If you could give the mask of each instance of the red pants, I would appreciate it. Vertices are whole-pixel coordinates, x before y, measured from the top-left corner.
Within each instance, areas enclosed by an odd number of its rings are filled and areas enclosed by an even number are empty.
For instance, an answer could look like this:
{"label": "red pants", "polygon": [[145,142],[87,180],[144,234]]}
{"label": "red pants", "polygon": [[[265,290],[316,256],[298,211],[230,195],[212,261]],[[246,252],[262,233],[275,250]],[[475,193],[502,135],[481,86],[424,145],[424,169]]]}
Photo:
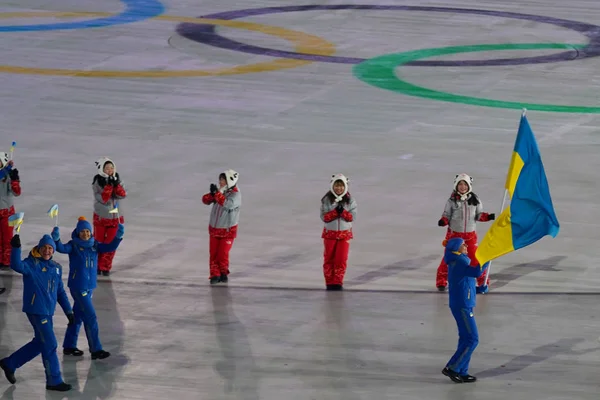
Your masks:
{"label": "red pants", "polygon": [[229,275],[229,253],[233,245],[234,238],[223,238],[210,236],[209,251],[210,249],[210,258],[209,262],[210,274],[209,278],[219,277],[222,275]]}
{"label": "red pants", "polygon": [[[468,256],[471,261],[470,265],[474,267],[480,265],[475,256],[478,246],[478,238],[476,232],[461,233],[448,230],[446,236],[446,240],[456,237],[460,237],[464,239],[467,246]],[[448,267],[443,258],[443,257],[437,270],[436,281],[436,286],[440,287],[441,286],[446,287],[448,283]],[[480,286],[487,285],[484,282],[485,278],[485,273],[479,278],[477,280],[477,285]],[[489,283],[489,277],[488,275],[487,286]]]}
{"label": "red pants", "polygon": [[10,266],[10,262],[11,248],[10,242],[13,236],[13,227],[8,225],[8,217],[14,214],[14,208],[12,208],[8,211],[8,215],[4,217],[0,217],[0,264],[7,266]]}
{"label": "red pants", "polygon": [[[115,237],[117,232],[118,226],[105,226],[99,223],[94,222],[94,236],[97,241],[101,243],[110,243]],[[110,271],[112,268],[112,262],[115,254],[114,250],[113,252],[101,253],[98,254],[98,269],[101,271]]]}
{"label": "red pants", "polygon": [[349,240],[324,239],[324,258],[323,271],[326,285],[343,285],[343,282],[346,270],[350,244]]}

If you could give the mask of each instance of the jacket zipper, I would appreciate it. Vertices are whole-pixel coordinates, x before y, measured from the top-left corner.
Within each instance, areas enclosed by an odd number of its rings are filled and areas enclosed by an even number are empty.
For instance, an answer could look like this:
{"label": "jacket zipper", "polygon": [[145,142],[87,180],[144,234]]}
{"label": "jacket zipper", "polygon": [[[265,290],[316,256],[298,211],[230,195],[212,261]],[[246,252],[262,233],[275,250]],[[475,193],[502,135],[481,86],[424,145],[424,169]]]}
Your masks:
{"label": "jacket zipper", "polygon": [[468,209],[466,201],[465,201],[463,205],[463,209],[464,209],[463,213],[464,217],[464,223],[463,232],[466,232],[466,228],[468,217]]}

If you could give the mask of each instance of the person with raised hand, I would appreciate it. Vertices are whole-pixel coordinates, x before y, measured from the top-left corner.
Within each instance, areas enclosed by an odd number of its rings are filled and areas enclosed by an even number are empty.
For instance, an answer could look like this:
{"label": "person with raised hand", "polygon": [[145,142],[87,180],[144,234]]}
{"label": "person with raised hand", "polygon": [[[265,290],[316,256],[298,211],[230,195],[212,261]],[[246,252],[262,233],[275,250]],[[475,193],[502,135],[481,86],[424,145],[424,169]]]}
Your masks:
{"label": "person with raised hand", "polygon": [[323,268],[326,290],[342,291],[346,271],[350,245],[350,241],[353,237],[352,226],[356,217],[357,205],[356,200],[350,195],[348,187],[349,179],[342,174],[335,174],[330,181],[330,189],[321,199],[320,215],[324,225],[321,237],[324,243],[324,257]]}
{"label": "person with raised hand", "polygon": [[490,263],[486,263],[482,266],[472,266],[472,261],[468,256],[468,246],[463,238],[456,237],[448,240],[444,240],[443,245],[445,246],[444,259],[448,266],[449,300],[449,306],[458,328],[459,339],[457,349],[442,371],[442,373],[456,383],[471,383],[478,379],[468,373],[469,366],[472,354],[480,341],[473,311],[476,305],[476,279],[483,276]]}
{"label": "person with raised hand", "polygon": [[[117,170],[114,161],[106,157],[103,157],[95,162],[97,173],[94,177],[92,185],[94,194],[94,214],[93,218],[94,230],[93,234],[96,240],[100,243],[108,243],[112,242],[117,232],[119,225],[124,223],[124,219],[118,208],[118,203],[127,196],[124,184]],[[98,275],[109,276],[111,272],[113,259],[115,255],[115,251],[103,253],[99,258],[98,263]]]}
{"label": "person with raised hand", "polygon": [[229,267],[229,254],[237,234],[242,199],[240,190],[237,185],[239,174],[235,171],[230,169],[223,172],[219,175],[219,185],[211,184],[209,188],[209,192],[203,195],[202,202],[206,205],[212,205],[208,230],[210,238],[209,245],[209,274],[210,284],[227,283],[230,272]]}
{"label": "person with raised hand", "polygon": [[34,337],[31,341],[9,356],[0,361],[0,367],[11,384],[16,384],[15,371],[36,357],[41,354],[46,376],[46,389],[54,391],[68,391],[72,386],[64,382],[61,373],[57,352],[57,342],[54,331],[53,318],[57,302],[67,317],[70,325],[74,323],[74,315],[62,281],[62,266],[52,259],[55,249],[54,240],[48,235],[44,235],[25,259],[21,261],[21,246],[20,235],[16,234],[11,240],[11,269],[23,275],[23,311],[27,316],[34,330]]}
{"label": "person with raised hand", "polygon": [[60,239],[60,232],[58,227],[54,227],[51,235],[58,253],[69,254],[69,263],[68,286],[74,301],[74,322],[68,326],[63,343],[63,355],[82,356],[84,352],[77,348],[77,341],[81,325],[83,324],[87,338],[90,353],[93,360],[106,358],[110,356],[109,352],[103,350],[99,337],[99,329],[96,312],[92,300],[94,290],[97,286],[97,267],[99,255],[115,251],[121,242],[124,234],[124,226],[119,224],[115,237],[109,244],[100,243],[93,237],[91,224],[83,217],[79,217],[78,222],[71,235],[71,240],[63,245]]}

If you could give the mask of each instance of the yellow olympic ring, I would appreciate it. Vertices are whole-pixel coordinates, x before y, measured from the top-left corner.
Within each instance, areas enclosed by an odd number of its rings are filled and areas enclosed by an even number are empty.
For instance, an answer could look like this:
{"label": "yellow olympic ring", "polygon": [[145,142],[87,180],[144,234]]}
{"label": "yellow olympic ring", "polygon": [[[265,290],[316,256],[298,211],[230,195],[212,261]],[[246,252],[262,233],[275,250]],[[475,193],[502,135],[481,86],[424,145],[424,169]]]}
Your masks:
{"label": "yellow olympic ring", "polygon": [[[205,70],[140,71],[114,70],[91,70],[40,68],[0,65],[0,73],[79,77],[102,78],[161,78],[184,77],[217,76],[242,74],[271,71],[297,67],[313,63],[308,60],[278,59],[271,61],[224,68]],[[268,25],[239,21],[161,15],[151,19],[167,21],[210,24],[259,32],[287,40],[295,44],[295,51],[309,54],[326,55],[333,55],[336,50],[333,44],[319,37],[301,32]],[[67,18],[101,16],[110,16],[114,14],[97,12],[12,12],[8,13],[0,13],[0,18],[42,18],[46,17]]]}

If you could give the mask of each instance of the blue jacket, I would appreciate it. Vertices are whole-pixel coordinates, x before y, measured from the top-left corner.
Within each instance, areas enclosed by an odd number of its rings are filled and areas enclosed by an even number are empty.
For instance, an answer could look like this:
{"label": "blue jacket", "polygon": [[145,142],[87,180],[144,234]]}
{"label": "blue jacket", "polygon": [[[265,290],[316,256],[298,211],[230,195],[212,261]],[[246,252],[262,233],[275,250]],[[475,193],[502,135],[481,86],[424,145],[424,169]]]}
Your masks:
{"label": "blue jacket", "polygon": [[486,270],[489,263],[484,264],[484,266],[470,266],[471,259],[465,254],[462,254],[457,251],[463,242],[462,238],[453,238],[447,242],[444,258],[448,266],[449,308],[474,308],[476,305],[476,278],[480,277]]}
{"label": "blue jacket", "polygon": [[116,251],[123,238],[115,238],[111,243],[105,244],[97,242],[93,237],[86,241],[78,238],[75,230],[71,234],[72,240],[65,244],[61,243],[60,239],[55,242],[57,252],[69,255],[69,264],[68,287],[72,290],[83,291],[95,289],[97,286],[97,269],[98,253],[102,253]]}
{"label": "blue jacket", "polygon": [[62,266],[50,258],[47,262],[41,258],[38,248],[47,244],[54,247],[54,243],[49,235],[44,235],[37,246],[32,249],[27,257],[21,262],[21,248],[12,248],[11,255],[11,268],[15,271],[23,275],[23,281],[24,285],[23,294],[23,307],[22,311],[28,314],[42,315],[46,315],[50,316],[54,315],[57,301],[66,314],[72,313],[72,309],[63,285],[62,278]]}

